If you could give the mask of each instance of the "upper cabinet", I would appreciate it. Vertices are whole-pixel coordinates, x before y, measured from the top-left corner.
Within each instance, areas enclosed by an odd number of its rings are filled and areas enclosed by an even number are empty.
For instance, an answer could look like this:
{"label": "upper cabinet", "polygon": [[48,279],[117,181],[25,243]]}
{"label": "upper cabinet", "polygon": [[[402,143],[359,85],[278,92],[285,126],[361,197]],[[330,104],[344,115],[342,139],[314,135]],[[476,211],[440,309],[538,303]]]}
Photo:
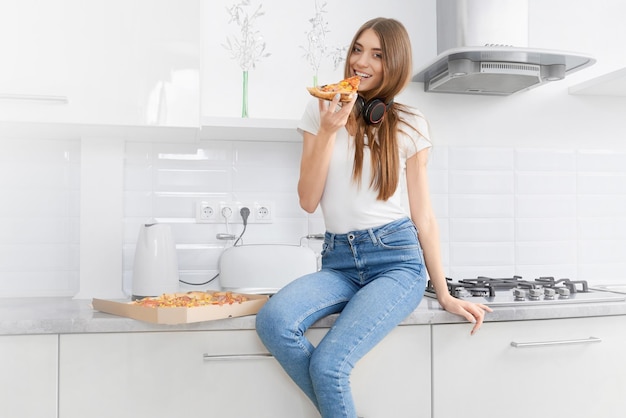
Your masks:
{"label": "upper cabinet", "polygon": [[570,94],[581,95],[593,95],[616,96],[626,96],[626,67],[612,72],[570,87],[569,92]]}
{"label": "upper cabinet", "polygon": [[87,2],[80,0],[7,0],[0,2],[0,56],[4,57],[0,71],[0,121],[185,127],[199,127],[200,19],[200,0],[179,1],[175,0],[91,0]]}

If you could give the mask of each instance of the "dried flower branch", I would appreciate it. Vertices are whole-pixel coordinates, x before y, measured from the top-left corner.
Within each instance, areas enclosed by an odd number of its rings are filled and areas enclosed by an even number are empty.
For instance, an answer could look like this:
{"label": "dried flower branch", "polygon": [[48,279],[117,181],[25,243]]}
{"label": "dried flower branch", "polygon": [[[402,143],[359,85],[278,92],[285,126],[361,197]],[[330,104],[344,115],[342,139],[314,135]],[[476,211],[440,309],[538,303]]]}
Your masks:
{"label": "dried flower branch", "polygon": [[300,46],[305,52],[304,56],[313,70],[315,79],[316,79],[322,62],[325,58],[331,58],[335,70],[345,59],[345,54],[348,47],[336,47],[331,49],[327,44],[327,34],[330,32],[328,28],[328,23],[325,19],[324,14],[328,12],[325,10],[327,3],[325,2],[320,5],[317,0],[315,0],[315,14],[313,18],[309,19],[312,27],[306,34],[307,42],[307,46]]}
{"label": "dried flower branch", "polygon": [[255,68],[256,62],[260,59],[272,55],[265,52],[266,44],[259,31],[254,28],[256,19],[264,15],[262,8],[262,4],[258,6],[250,16],[245,8],[250,5],[250,0],[242,0],[227,9],[230,19],[228,23],[235,22],[240,28],[240,38],[227,38],[226,43],[224,47],[231,52],[231,58],[237,60],[242,70],[247,71]]}
{"label": "dried flower branch", "polygon": [[329,31],[328,28],[328,24],[324,18],[324,13],[327,13],[325,9],[327,3],[324,3],[320,6],[316,0],[315,3],[315,15],[309,21],[313,27],[306,34],[308,43],[307,47],[301,46],[301,48],[305,50],[305,57],[316,74],[318,73],[322,60],[327,52],[326,40],[326,36]]}

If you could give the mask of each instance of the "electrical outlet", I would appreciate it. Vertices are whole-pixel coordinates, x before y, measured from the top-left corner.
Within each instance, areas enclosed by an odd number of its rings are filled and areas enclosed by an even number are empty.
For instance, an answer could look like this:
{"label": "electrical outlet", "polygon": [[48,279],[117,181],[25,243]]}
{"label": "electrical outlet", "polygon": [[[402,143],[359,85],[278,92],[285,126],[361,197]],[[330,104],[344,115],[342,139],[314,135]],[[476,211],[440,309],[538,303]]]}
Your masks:
{"label": "electrical outlet", "polygon": [[240,220],[238,206],[236,202],[220,202],[220,211],[218,215],[218,219],[223,222],[235,223]]}
{"label": "electrical outlet", "polygon": [[235,207],[234,212],[235,210],[233,222],[243,224],[243,220],[241,214],[241,210],[245,207],[249,209],[249,214],[247,219],[247,223],[255,223],[255,219],[254,215],[255,211],[255,208],[257,204],[256,202],[234,202],[233,205]]}
{"label": "electrical outlet", "polygon": [[253,215],[256,223],[271,223],[273,218],[273,205],[269,202],[256,202],[255,205]]}
{"label": "electrical outlet", "polygon": [[216,202],[202,201],[196,203],[196,223],[212,223],[219,222],[218,215],[219,206]]}
{"label": "electrical outlet", "polygon": [[251,210],[246,223],[273,223],[273,204],[269,202],[251,202],[229,201],[203,201],[196,204],[196,223],[221,223],[242,224],[241,209],[246,207]]}

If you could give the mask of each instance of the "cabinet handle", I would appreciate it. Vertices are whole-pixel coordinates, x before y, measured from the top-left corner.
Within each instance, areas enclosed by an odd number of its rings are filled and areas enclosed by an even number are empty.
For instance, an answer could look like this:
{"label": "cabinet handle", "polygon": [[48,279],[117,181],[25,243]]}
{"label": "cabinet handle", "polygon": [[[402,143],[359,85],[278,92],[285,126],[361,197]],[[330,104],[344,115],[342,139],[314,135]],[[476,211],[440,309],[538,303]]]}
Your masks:
{"label": "cabinet handle", "polygon": [[26,101],[32,101],[44,103],[59,104],[68,104],[69,100],[67,96],[40,95],[17,94],[0,94],[0,100]]}
{"label": "cabinet handle", "polygon": [[590,337],[586,339],[561,340],[555,341],[526,342],[511,342],[511,346],[518,348],[522,348],[542,346],[552,346],[563,345],[576,344],[597,343],[602,342],[601,338],[594,337]]}
{"label": "cabinet handle", "polygon": [[247,360],[266,359],[273,358],[272,354],[266,353],[252,354],[230,355],[213,355],[206,353],[202,355],[205,361],[222,361],[243,360]]}

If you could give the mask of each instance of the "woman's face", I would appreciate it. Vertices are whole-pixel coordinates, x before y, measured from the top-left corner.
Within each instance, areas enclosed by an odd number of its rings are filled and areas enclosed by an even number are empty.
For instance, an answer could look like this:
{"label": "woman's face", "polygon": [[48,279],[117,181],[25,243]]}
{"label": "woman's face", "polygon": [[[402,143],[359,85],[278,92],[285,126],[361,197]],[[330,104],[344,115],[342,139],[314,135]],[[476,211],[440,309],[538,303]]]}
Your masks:
{"label": "woman's face", "polygon": [[351,74],[360,76],[361,80],[359,88],[360,91],[369,91],[381,86],[383,79],[383,53],[379,39],[376,33],[371,29],[366,29],[358,38],[349,57],[349,62]]}

